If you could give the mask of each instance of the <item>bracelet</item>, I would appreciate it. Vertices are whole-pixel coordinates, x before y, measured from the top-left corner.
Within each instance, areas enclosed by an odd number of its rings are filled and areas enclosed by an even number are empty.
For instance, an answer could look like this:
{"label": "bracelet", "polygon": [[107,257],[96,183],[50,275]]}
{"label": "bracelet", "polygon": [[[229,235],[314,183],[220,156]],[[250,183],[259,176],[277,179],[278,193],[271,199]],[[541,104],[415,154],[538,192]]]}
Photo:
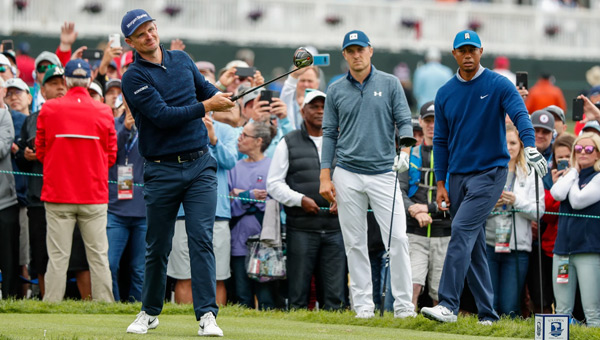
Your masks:
{"label": "bracelet", "polygon": [[227,89],[227,87],[223,85],[220,81],[217,81],[215,85],[216,85],[216,87],[222,91],[226,91]]}

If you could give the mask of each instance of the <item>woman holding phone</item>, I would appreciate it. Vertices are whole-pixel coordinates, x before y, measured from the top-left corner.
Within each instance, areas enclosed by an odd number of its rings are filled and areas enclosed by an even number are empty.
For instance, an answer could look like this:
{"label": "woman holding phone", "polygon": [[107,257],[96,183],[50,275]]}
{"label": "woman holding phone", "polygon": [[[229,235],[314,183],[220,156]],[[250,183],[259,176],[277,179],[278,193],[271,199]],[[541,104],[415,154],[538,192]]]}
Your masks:
{"label": "woman holding phone", "polygon": [[560,212],[567,215],[561,215],[558,221],[558,232],[554,248],[553,267],[553,285],[556,302],[556,314],[572,314],[577,286],[579,286],[586,322],[589,327],[600,327],[600,292],[596,284],[600,281],[600,224],[597,219],[580,217],[572,215],[600,215],[600,144],[600,137],[593,133],[584,133],[575,140],[570,159],[571,166],[562,176],[558,178],[551,190],[552,195],[560,204]]}

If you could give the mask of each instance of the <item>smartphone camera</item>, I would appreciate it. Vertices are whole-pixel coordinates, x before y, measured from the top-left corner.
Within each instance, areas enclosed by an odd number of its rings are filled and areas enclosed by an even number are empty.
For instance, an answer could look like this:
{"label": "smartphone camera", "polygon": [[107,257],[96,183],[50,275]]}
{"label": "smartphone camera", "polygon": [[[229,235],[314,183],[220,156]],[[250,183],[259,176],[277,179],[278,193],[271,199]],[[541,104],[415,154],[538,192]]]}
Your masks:
{"label": "smartphone camera", "polygon": [[569,165],[568,162],[568,160],[564,159],[562,160],[558,160],[557,163],[557,170],[559,171],[567,169]]}

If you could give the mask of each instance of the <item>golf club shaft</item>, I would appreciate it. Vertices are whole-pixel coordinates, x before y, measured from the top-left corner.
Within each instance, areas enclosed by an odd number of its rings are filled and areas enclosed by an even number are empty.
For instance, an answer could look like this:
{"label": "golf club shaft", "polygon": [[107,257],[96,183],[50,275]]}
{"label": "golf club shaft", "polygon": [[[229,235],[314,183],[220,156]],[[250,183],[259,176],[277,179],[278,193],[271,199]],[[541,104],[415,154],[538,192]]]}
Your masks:
{"label": "golf club shaft", "polygon": [[231,97],[231,101],[235,101],[240,98],[258,89],[267,85],[284,77],[300,69],[301,68],[296,68],[292,70],[273,79],[269,81],[250,89],[246,91],[241,94]]}
{"label": "golf club shaft", "polygon": [[542,265],[542,246],[540,221],[539,200],[539,176],[536,170],[535,175],[535,184],[536,206],[536,216],[537,228],[538,250],[538,259],[540,287],[540,314],[543,314],[544,306],[543,282]]}

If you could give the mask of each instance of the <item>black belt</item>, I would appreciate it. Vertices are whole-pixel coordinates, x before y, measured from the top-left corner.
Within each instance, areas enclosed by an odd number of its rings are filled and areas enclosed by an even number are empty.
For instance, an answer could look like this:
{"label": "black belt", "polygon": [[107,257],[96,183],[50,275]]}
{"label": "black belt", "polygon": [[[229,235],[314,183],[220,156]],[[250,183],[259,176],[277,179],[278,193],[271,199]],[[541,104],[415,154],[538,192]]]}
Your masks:
{"label": "black belt", "polygon": [[193,161],[201,157],[208,152],[208,147],[204,146],[201,150],[175,155],[171,155],[155,157],[146,157],[150,161],[159,163],[164,162],[171,162],[184,163],[189,161]]}

